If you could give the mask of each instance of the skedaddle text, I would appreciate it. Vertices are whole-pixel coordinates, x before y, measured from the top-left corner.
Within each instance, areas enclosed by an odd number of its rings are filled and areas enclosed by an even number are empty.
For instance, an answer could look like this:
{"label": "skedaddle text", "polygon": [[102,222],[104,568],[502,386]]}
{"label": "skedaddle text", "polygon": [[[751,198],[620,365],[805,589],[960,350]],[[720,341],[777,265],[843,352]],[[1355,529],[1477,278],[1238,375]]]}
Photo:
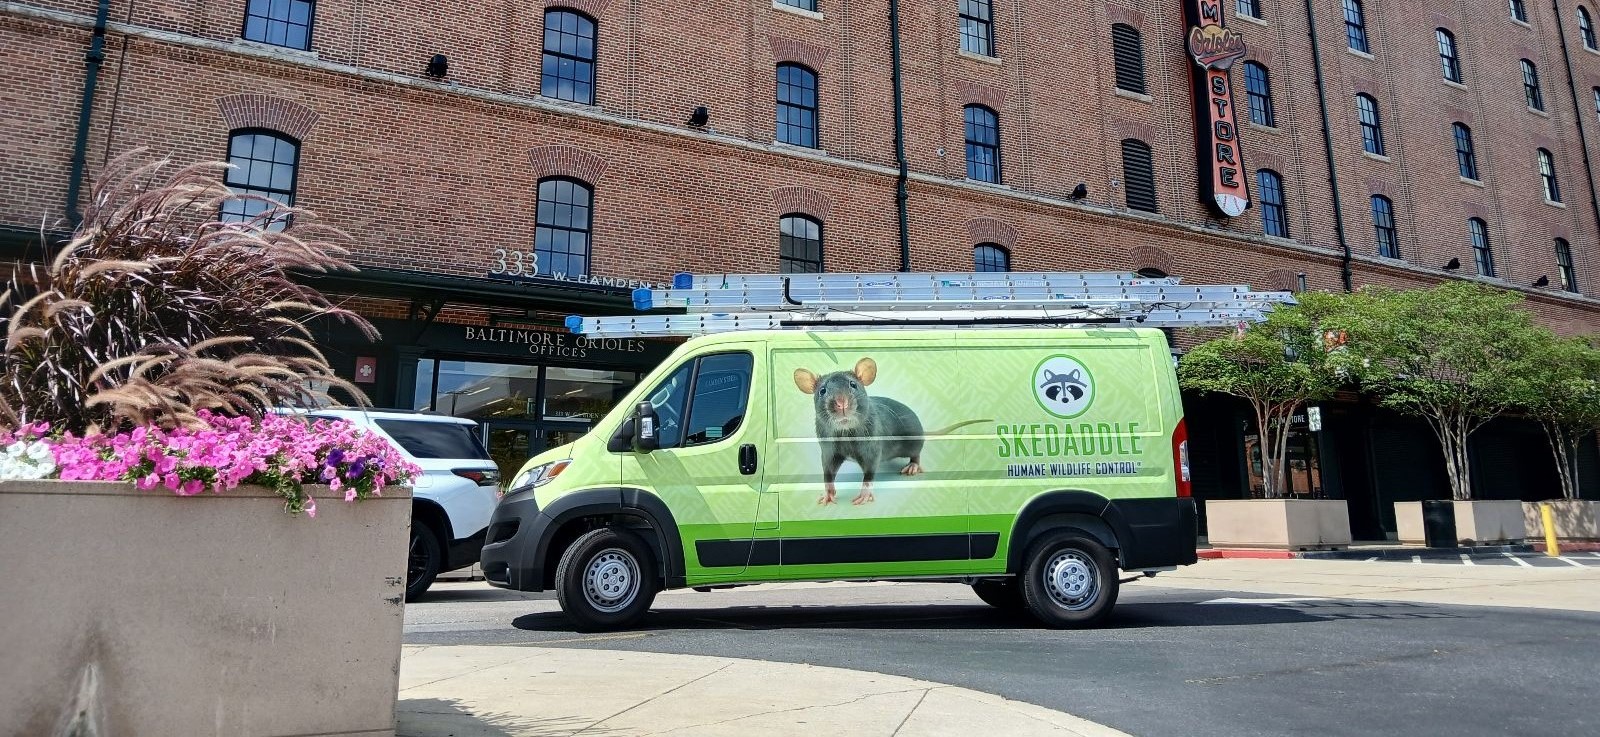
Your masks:
{"label": "skedaddle text", "polygon": [[1138,422],[1122,423],[1083,423],[1076,425],[1065,423],[1000,424],[995,427],[998,455],[1002,458],[1054,458],[1101,455],[1142,455],[1143,451]]}

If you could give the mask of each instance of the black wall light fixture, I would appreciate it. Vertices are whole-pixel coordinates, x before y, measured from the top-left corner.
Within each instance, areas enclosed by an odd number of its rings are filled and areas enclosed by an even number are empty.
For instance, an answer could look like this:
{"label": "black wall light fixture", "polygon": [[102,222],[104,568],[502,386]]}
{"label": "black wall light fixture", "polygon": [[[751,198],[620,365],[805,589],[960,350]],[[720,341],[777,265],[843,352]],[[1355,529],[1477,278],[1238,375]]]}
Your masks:
{"label": "black wall light fixture", "polygon": [[444,77],[448,72],[449,62],[446,56],[442,54],[436,54],[429,61],[426,68],[426,73],[429,77],[438,78]]}
{"label": "black wall light fixture", "polygon": [[709,120],[709,109],[705,106],[696,106],[692,112],[690,117],[686,124],[693,127],[701,127],[707,124]]}
{"label": "black wall light fixture", "polygon": [[1444,270],[1451,271],[1459,269],[1461,264],[1458,258],[1452,257],[1443,267]]}
{"label": "black wall light fixture", "polygon": [[1086,184],[1081,182],[1071,191],[1071,199],[1076,200],[1080,200],[1086,197],[1088,192]]}
{"label": "black wall light fixture", "polygon": [[1547,275],[1541,276],[1532,284],[1536,287],[1547,287],[1550,283]]}

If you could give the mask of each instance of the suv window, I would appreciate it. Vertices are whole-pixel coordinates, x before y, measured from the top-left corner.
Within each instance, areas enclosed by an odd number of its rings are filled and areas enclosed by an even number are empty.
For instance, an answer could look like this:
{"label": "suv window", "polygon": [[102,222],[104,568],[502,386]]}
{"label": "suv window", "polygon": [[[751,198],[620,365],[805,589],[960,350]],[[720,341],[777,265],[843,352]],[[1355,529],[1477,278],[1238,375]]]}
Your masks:
{"label": "suv window", "polygon": [[407,452],[418,459],[474,459],[488,461],[490,457],[478,438],[475,425],[394,419],[376,419],[375,424],[394,439]]}
{"label": "suv window", "polygon": [[747,406],[752,368],[752,357],[748,354],[740,353],[711,356],[700,359],[690,409],[688,429],[685,445],[689,446],[716,442],[734,432],[740,425]]}

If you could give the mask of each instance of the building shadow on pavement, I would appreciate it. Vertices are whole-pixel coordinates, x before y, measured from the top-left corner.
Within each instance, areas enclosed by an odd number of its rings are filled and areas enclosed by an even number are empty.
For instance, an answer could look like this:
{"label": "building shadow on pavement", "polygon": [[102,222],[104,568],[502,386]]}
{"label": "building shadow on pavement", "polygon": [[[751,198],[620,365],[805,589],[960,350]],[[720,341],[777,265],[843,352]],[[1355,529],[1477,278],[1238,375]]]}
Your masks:
{"label": "building shadow on pavement", "polygon": [[[981,630],[1031,628],[1039,626],[1031,618],[981,605],[926,604],[922,605],[746,606],[653,609],[635,631],[706,630],[722,629],[767,630],[840,628],[896,630]],[[1176,602],[1131,602],[1118,605],[1106,627],[1111,629],[1200,627],[1308,623],[1354,619],[1431,619],[1460,617],[1428,606],[1402,603],[1321,601],[1264,605],[1251,604]],[[543,612],[521,616],[511,622],[518,630],[573,633],[572,623],[559,612]]]}
{"label": "building shadow on pavement", "polygon": [[481,588],[460,586],[447,588],[434,588],[424,593],[413,601],[420,603],[464,603],[527,600],[554,600],[556,595],[552,592],[535,593],[514,591],[492,587],[482,583]]}
{"label": "building shadow on pavement", "polygon": [[603,727],[591,726],[592,720],[571,716],[535,717],[490,711],[472,710],[456,700],[429,698],[401,698],[396,707],[397,728],[395,737],[560,737],[579,733],[601,737],[613,737],[623,733]]}

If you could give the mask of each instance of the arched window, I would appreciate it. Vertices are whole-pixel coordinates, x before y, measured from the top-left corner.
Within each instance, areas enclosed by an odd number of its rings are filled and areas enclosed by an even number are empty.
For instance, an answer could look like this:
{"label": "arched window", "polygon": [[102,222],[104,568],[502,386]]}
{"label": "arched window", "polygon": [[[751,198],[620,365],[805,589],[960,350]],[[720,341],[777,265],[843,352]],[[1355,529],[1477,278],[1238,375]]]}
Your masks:
{"label": "arched window", "polygon": [[1342,0],[1347,34],[1347,42],[1350,49],[1364,53],[1369,53],[1369,46],[1365,26],[1363,10],[1359,0]]}
{"label": "arched window", "polygon": [[1261,214],[1264,234],[1272,236],[1289,237],[1284,195],[1281,177],[1277,172],[1263,168],[1257,172],[1257,191],[1261,201]]}
{"label": "arched window", "polygon": [[1454,140],[1458,162],[1459,175],[1464,178],[1472,180],[1480,180],[1471,130],[1464,124],[1457,122],[1452,125]]}
{"label": "arched window", "polygon": [[967,165],[967,178],[979,182],[997,183],[1001,181],[1001,167],[997,115],[992,109],[979,105],[969,105],[964,108],[965,141]]}
{"label": "arched window", "polygon": [[1524,0],[1509,0],[1509,6],[1511,17],[1520,22],[1527,23],[1527,12]]}
{"label": "arched window", "polygon": [[1141,36],[1139,30],[1127,24],[1118,23],[1111,26],[1113,44],[1115,83],[1117,88],[1139,94],[1147,94],[1145,77],[1144,55]]}
{"label": "arched window", "polygon": [[248,0],[242,37],[246,40],[301,50],[308,50],[315,11],[315,0]]}
{"label": "arched window", "polygon": [[538,274],[562,277],[588,274],[591,250],[592,214],[592,187],[578,180],[564,177],[553,177],[540,180],[538,184],[538,202],[535,247]]}
{"label": "arched window", "polygon": [[592,19],[574,11],[563,9],[552,9],[545,13],[541,94],[546,97],[585,104],[594,103],[596,25]]}
{"label": "arched window", "polygon": [[1577,9],[1578,24],[1584,45],[1587,49],[1594,50],[1600,50],[1597,46],[1596,35],[1591,15],[1585,6],[1579,5]]}
{"label": "arched window", "polygon": [[1545,200],[1556,204],[1562,202],[1561,193],[1552,153],[1546,149],[1540,147],[1537,151],[1537,160],[1539,172],[1543,185]]}
{"label": "arched window", "polygon": [[1392,202],[1388,198],[1381,195],[1373,195],[1371,199],[1371,210],[1379,256],[1396,259],[1401,258]]}
{"label": "arched window", "polygon": [[[264,197],[286,206],[294,205],[300,143],[292,137],[275,131],[251,128],[233,131],[230,135],[228,160],[231,165],[224,178],[225,183],[234,194]],[[260,200],[228,200],[222,204],[220,219],[227,222],[245,222],[272,208],[270,203]],[[273,222],[270,227],[281,229],[283,222]]]}
{"label": "arched window", "polygon": [[1135,139],[1124,139],[1121,143],[1125,200],[1127,208],[1150,212],[1159,212],[1151,149],[1145,142]]}
{"label": "arched window", "polygon": [[779,273],[819,273],[823,271],[822,236],[822,227],[819,221],[808,216],[799,214],[789,214],[780,218]]}
{"label": "arched window", "polygon": [[1385,155],[1386,149],[1383,136],[1381,120],[1376,99],[1366,93],[1361,93],[1356,96],[1359,120],[1363,139],[1364,150],[1369,153],[1380,156]]}
{"label": "arched window", "polygon": [[1462,76],[1456,40],[1451,32],[1443,28],[1437,28],[1436,32],[1438,48],[1442,67],[1443,78],[1449,82],[1462,83]]}
{"label": "arched window", "polygon": [[1521,66],[1523,77],[1526,103],[1529,109],[1537,111],[1544,111],[1544,104],[1536,66],[1530,61],[1526,59],[1521,59]]}
{"label": "arched window", "polygon": [[1494,260],[1490,244],[1485,221],[1478,218],[1470,218],[1469,223],[1469,232],[1477,270],[1480,275],[1488,277],[1495,276]]}
{"label": "arched window", "polygon": [[1244,63],[1244,72],[1250,117],[1253,123],[1268,127],[1275,127],[1275,113],[1272,102],[1269,73],[1265,67],[1254,61]]}
{"label": "arched window", "polygon": [[817,76],[813,71],[799,64],[784,63],[777,66],[776,121],[776,137],[779,142],[813,148],[817,147]]}
{"label": "arched window", "polygon": [[959,0],[959,18],[961,26],[961,48],[965,51],[986,56],[993,56],[993,25],[991,0]]}
{"label": "arched window", "polygon": [[1009,253],[1005,248],[993,243],[983,243],[974,247],[974,272],[1010,272]]}
{"label": "arched window", "polygon": [[1569,292],[1575,292],[1579,290],[1570,244],[1564,238],[1556,238],[1554,242],[1556,260],[1562,289]]}

